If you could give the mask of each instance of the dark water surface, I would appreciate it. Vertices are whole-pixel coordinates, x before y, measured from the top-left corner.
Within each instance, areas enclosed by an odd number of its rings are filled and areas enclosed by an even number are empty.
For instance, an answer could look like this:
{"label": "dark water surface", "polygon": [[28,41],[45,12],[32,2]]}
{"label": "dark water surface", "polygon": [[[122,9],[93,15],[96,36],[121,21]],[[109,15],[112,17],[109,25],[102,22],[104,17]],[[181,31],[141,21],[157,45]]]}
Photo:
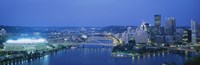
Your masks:
{"label": "dark water surface", "polygon": [[160,65],[164,62],[175,63],[177,65],[183,65],[183,64],[187,58],[187,57],[182,56],[175,54],[174,54],[170,52],[161,53],[157,54],[147,55],[140,57],[136,56],[136,57],[116,58],[115,58],[111,56],[112,52],[112,48],[110,47],[95,47],[87,46],[89,47],[82,48],[68,49],[61,51],[58,52],[53,54],[47,55],[44,57],[37,59],[30,61],[32,62],[24,61],[13,65]]}

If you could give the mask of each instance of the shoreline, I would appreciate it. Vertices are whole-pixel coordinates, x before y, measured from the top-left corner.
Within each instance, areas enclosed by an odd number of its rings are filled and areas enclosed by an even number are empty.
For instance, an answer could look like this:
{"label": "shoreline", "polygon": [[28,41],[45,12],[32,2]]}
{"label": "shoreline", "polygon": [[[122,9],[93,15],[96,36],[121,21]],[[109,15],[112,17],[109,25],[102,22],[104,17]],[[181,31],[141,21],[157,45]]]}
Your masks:
{"label": "shoreline", "polygon": [[47,55],[51,55],[49,54],[55,53],[59,51],[66,50],[64,49],[68,49],[71,47],[69,46],[64,46],[66,47],[61,47],[53,49],[46,51],[38,52],[40,51],[33,53],[29,54],[23,53],[20,52],[22,51],[17,51],[22,54],[20,55],[16,55],[12,54],[12,55],[8,57],[9,56],[5,57],[7,56],[2,57],[2,59],[0,61],[0,65],[1,65],[15,64],[16,63],[26,61],[24,62],[29,62],[39,58],[45,57]]}

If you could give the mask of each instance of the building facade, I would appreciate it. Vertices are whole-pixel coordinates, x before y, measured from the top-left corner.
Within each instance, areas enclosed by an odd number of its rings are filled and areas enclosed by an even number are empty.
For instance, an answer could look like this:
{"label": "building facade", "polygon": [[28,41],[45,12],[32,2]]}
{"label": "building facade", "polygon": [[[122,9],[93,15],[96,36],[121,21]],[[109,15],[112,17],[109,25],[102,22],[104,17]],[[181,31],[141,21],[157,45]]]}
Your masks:
{"label": "building facade", "polygon": [[191,25],[192,37],[192,44],[196,44],[197,42],[196,43],[197,39],[197,22],[193,20],[191,20]]}
{"label": "building facade", "polygon": [[174,17],[171,17],[166,19],[165,28],[165,34],[168,35],[174,35],[176,31],[176,22]]}
{"label": "building facade", "polygon": [[184,45],[185,44],[191,43],[191,30],[187,29],[184,29],[183,33],[182,37],[183,36],[182,40]]}
{"label": "building facade", "polygon": [[161,15],[154,15],[154,29],[153,33],[156,34],[160,34],[161,32],[160,33],[161,21]]}

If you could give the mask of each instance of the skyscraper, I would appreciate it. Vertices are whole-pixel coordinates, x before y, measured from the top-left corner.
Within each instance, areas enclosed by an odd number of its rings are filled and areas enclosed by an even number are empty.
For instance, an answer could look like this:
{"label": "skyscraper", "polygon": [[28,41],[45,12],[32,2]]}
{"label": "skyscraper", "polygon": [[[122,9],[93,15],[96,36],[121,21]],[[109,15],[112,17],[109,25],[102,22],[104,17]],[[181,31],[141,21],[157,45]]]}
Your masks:
{"label": "skyscraper", "polygon": [[0,35],[6,35],[6,30],[5,29],[1,29],[0,31]]}
{"label": "skyscraper", "polygon": [[154,21],[155,31],[153,31],[157,34],[158,34],[162,33],[160,32],[161,22],[161,15],[154,15]]}
{"label": "skyscraper", "polygon": [[165,34],[168,35],[174,35],[176,31],[176,22],[174,17],[169,17],[171,18],[166,18],[165,30]]}
{"label": "skyscraper", "polygon": [[196,43],[197,38],[196,40],[197,35],[196,37],[197,31],[196,27],[197,29],[197,22],[193,20],[191,20],[191,24],[192,36],[192,43],[195,44],[196,44]]}
{"label": "skyscraper", "polygon": [[134,31],[132,27],[128,27],[127,30],[127,43],[128,41],[128,40],[132,39],[134,36],[134,32],[132,31]]}
{"label": "skyscraper", "polygon": [[144,23],[141,23],[143,24],[139,26],[136,30],[134,36],[136,43],[139,44],[139,43],[146,44],[148,43],[149,35],[147,32],[146,30],[145,32],[146,27]]}
{"label": "skyscraper", "polygon": [[144,21],[140,27],[140,29],[141,29],[147,32],[150,32],[150,24],[145,22]]}
{"label": "skyscraper", "polygon": [[200,23],[197,23],[197,37],[200,38]]}
{"label": "skyscraper", "polygon": [[130,34],[132,33],[132,27],[128,27],[127,29],[127,33]]}
{"label": "skyscraper", "polygon": [[124,44],[128,43],[128,36],[127,31],[126,31],[122,33],[122,39],[123,43],[126,43]]}
{"label": "skyscraper", "polygon": [[4,47],[1,45],[1,44],[5,42],[7,38],[7,33],[5,29],[0,29],[0,48]]}
{"label": "skyscraper", "polygon": [[184,29],[183,33],[182,37],[183,36],[182,40],[184,44],[190,43],[191,41],[191,30],[187,29]]}

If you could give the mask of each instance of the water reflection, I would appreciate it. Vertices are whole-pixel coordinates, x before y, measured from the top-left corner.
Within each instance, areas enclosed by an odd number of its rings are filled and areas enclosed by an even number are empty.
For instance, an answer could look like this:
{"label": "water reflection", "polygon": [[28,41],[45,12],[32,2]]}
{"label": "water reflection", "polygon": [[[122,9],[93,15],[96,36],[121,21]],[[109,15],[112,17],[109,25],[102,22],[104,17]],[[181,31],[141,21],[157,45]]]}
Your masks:
{"label": "water reflection", "polygon": [[[14,65],[148,65],[150,64],[155,65],[159,65],[164,62],[175,63],[177,65],[183,65],[183,61],[184,63],[187,58],[188,60],[188,56],[181,56],[177,54],[175,54],[171,52],[165,52],[150,54],[143,55],[141,56],[130,57],[122,58],[118,58],[112,57],[112,48],[110,47],[103,47],[105,48],[99,47],[87,47],[87,46],[84,48],[66,49],[67,50],[60,51],[56,53],[53,53],[49,55],[47,55],[38,59],[32,60],[31,62],[25,61],[18,63]],[[190,52],[183,52],[189,54],[190,56]],[[198,53],[193,53],[196,54]]]}
{"label": "water reflection", "polygon": [[45,55],[47,56],[44,56],[44,63],[41,65],[49,65],[49,55]]}

